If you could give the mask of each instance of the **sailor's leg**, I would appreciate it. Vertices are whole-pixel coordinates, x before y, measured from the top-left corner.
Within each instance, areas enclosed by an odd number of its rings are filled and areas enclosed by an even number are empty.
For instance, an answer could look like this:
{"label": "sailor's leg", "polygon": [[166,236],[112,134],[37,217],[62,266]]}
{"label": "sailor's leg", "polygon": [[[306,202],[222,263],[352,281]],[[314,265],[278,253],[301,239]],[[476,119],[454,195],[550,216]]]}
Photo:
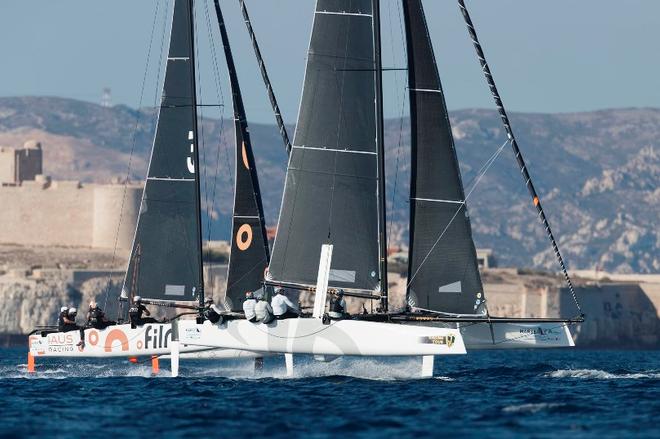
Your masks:
{"label": "sailor's leg", "polygon": [[433,376],[434,360],[434,356],[432,355],[424,355],[426,356],[422,356],[422,364],[421,377],[424,378],[428,378]]}
{"label": "sailor's leg", "polygon": [[84,350],[85,344],[85,329],[83,326],[79,326],[80,339],[79,346],[81,346]]}
{"label": "sailor's leg", "polygon": [[256,357],[254,360],[254,371],[259,373],[263,371],[263,361],[264,361],[263,357]]}
{"label": "sailor's leg", "polygon": [[291,353],[286,353],[284,354],[286,367],[287,375],[287,376],[292,377],[294,372],[293,367],[293,354]]}
{"label": "sailor's leg", "polygon": [[159,360],[158,356],[154,355],[153,355],[151,359],[152,361],[152,374],[155,375],[159,374]]}

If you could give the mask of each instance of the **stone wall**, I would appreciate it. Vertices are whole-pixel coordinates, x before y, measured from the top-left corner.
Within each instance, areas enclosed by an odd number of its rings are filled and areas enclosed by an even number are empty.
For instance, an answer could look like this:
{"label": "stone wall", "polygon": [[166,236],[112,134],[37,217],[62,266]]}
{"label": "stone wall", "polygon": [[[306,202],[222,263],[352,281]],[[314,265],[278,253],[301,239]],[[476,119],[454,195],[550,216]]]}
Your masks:
{"label": "stone wall", "polygon": [[34,181],[25,181],[19,186],[0,186],[0,243],[46,246],[72,246],[102,248],[114,248],[116,240],[118,250],[129,250],[131,246],[140,205],[141,190],[139,186],[81,184],[76,181],[51,181],[47,179],[38,179]]}

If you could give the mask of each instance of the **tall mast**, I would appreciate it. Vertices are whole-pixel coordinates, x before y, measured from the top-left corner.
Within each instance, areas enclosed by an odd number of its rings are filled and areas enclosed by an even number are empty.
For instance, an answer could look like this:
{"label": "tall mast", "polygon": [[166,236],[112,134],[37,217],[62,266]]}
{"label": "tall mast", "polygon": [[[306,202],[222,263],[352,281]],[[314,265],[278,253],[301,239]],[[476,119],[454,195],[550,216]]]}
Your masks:
{"label": "tall mast", "polygon": [[291,150],[291,144],[286,127],[282,118],[280,109],[275,96],[256,38],[244,0],[239,0],[240,5],[245,24],[251,40],[252,44],[259,66],[262,78],[266,87],[268,95],[278,126],[287,154],[290,154]]}
{"label": "tall mast", "polygon": [[386,230],[385,171],[383,113],[382,65],[380,25],[380,0],[373,0],[373,24],[374,46],[375,68],[375,80],[376,94],[375,98],[376,114],[376,140],[378,155],[378,191],[379,213],[379,243],[381,282],[381,308],[384,313],[388,311],[387,249]]}
{"label": "tall mast", "polygon": [[197,90],[196,85],[196,64],[194,14],[194,0],[189,0],[189,6],[190,34],[191,73],[190,77],[191,83],[191,91],[192,109],[194,122],[192,126],[194,141],[194,165],[196,176],[196,191],[198,211],[196,216],[197,224],[197,237],[199,244],[198,263],[201,283],[198,287],[197,293],[200,312],[204,305],[204,279],[202,250],[203,248],[202,227],[201,210],[201,186],[200,161],[198,131],[198,126],[197,103],[196,94]]}
{"label": "tall mast", "polygon": [[459,6],[465,22],[485,78],[494,100],[501,118],[503,124],[526,186],[551,245],[577,309],[578,313],[583,317],[583,312],[580,306],[573,284],[553,233],[544,211],[537,192],[531,178],[514,134],[507,114],[497,88],[492,74],[481,45],[478,38],[476,31],[466,6],[464,0],[458,0]]}
{"label": "tall mast", "polygon": [[200,172],[201,167],[198,136],[193,15],[193,0],[175,0],[172,17],[172,27],[160,105],[154,138],[131,255],[124,282],[122,296],[128,298],[128,288],[134,286],[142,298],[153,301],[167,301],[204,303],[203,289]]}
{"label": "tall mast", "polygon": [[409,250],[408,279],[406,291],[406,303],[411,308],[418,308],[445,313],[483,315],[487,312],[461,175],[447,108],[425,15],[422,0],[402,0],[406,39],[410,117],[410,139],[411,153]]}
{"label": "tall mast", "polygon": [[227,274],[226,300],[225,305],[233,311],[241,311],[246,291],[255,291],[262,286],[264,272],[270,257],[262,203],[257,172],[251,142],[247,119],[229,39],[219,1],[214,0],[215,9],[222,41],[231,86],[235,136],[235,188],[232,218],[232,232],[230,258]]}
{"label": "tall mast", "polygon": [[382,171],[377,143],[382,137],[377,128],[382,123],[375,114],[381,98],[376,98],[376,68],[374,42],[373,0],[318,0],[315,9],[300,107],[289,162],[277,231],[269,268],[273,282],[306,288],[316,285],[320,249],[325,244],[333,244],[333,256],[329,279],[329,288],[342,288],[348,293],[366,293],[380,300],[384,278],[381,274],[384,252],[381,248],[381,213],[383,193],[380,183]]}

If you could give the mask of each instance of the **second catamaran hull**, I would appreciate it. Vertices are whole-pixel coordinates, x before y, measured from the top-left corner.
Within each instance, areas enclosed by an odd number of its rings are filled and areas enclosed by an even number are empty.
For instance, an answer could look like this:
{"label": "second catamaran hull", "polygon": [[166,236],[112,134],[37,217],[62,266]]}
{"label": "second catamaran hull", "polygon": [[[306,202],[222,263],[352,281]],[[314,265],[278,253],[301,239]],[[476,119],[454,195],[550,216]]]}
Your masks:
{"label": "second catamaran hull", "polygon": [[527,323],[505,322],[483,323],[459,323],[425,322],[414,325],[429,327],[459,328],[467,350],[498,349],[526,349],[574,347],[575,345],[567,323],[559,322],[541,322]]}
{"label": "second catamaran hull", "polygon": [[200,325],[193,321],[179,321],[179,339],[182,345],[278,353],[323,355],[376,356],[412,356],[462,354],[467,353],[459,330],[450,328],[428,327],[349,320],[334,321],[324,325],[320,319],[308,318],[297,318],[277,321],[270,324],[255,324],[245,320],[232,320],[217,326],[208,322]]}
{"label": "second catamaran hull", "polygon": [[[78,330],[72,331],[29,335],[29,352],[36,358],[46,357],[55,358],[61,357],[76,358],[143,357],[159,356],[169,354],[172,332],[171,324],[148,324],[134,328],[127,324],[121,325],[116,325],[100,330],[90,328],[85,330],[85,347],[78,346],[80,339],[80,334]],[[207,358],[220,359],[261,357],[263,354],[225,349],[216,349],[210,354],[203,357]],[[181,344],[181,352],[186,354],[209,352],[209,348]]]}

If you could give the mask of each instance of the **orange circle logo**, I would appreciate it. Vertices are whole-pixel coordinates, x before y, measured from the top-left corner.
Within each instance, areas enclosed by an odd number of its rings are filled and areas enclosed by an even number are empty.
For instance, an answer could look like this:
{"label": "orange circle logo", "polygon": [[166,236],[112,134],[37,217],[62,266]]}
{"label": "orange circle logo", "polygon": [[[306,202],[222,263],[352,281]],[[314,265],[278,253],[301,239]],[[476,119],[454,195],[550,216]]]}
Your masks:
{"label": "orange circle logo", "polygon": [[99,339],[99,335],[97,331],[95,330],[93,330],[89,332],[89,337],[88,335],[89,342],[92,346],[96,346],[98,343]]}
{"label": "orange circle logo", "polygon": [[105,352],[113,352],[113,344],[118,341],[120,344],[120,350],[125,351],[129,350],[129,342],[128,338],[124,332],[119,329],[112,329],[106,337],[104,347]]}
{"label": "orange circle logo", "polygon": [[251,226],[248,224],[243,224],[238,230],[236,236],[236,244],[239,250],[243,251],[249,248],[251,244],[253,235]]}
{"label": "orange circle logo", "polygon": [[242,145],[242,160],[245,168],[249,170],[249,165],[246,148],[245,146],[245,142],[243,142]]}

